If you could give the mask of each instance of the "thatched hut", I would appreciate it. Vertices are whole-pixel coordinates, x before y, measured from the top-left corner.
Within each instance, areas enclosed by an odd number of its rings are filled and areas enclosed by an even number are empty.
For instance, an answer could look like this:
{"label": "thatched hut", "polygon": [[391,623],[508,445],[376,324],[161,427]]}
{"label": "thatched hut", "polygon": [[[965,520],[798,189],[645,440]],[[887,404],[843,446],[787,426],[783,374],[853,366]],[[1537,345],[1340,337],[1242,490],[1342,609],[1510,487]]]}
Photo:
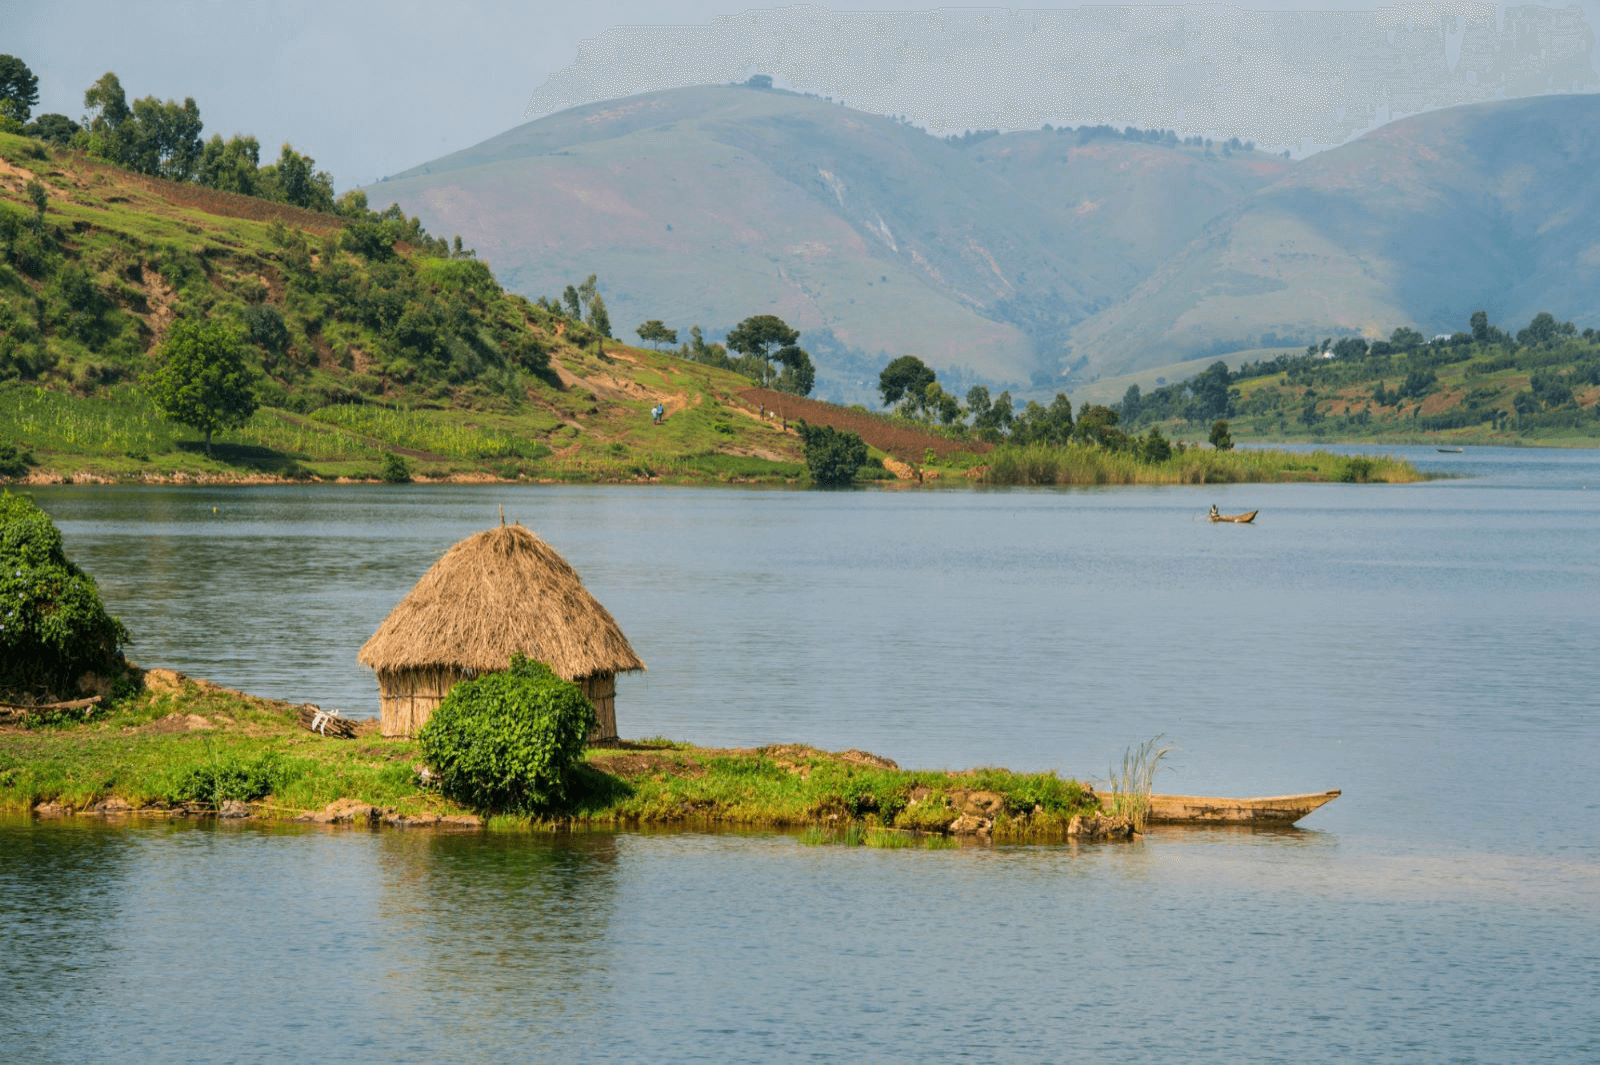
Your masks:
{"label": "thatched hut", "polygon": [[381,729],[383,736],[414,736],[456,682],[506,668],[516,652],[547,663],[558,675],[579,684],[594,705],[599,725],[591,740],[615,739],[615,674],[645,668],[607,610],[587,592],[575,571],[555,550],[520,524],[501,525],[456,543],[431,567],[358,652],[358,662],[376,670],[381,692]]}

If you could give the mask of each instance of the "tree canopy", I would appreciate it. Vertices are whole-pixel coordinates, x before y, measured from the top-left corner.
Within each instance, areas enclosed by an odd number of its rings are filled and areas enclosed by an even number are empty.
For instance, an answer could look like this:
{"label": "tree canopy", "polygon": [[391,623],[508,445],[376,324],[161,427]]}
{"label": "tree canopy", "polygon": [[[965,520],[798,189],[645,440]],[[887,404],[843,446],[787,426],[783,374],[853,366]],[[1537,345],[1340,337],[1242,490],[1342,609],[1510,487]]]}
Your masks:
{"label": "tree canopy", "polygon": [[852,483],[859,468],[866,463],[868,455],[866,444],[857,433],[826,426],[811,426],[801,420],[797,427],[802,438],[807,465],[814,483],[824,487],[843,487]]}
{"label": "tree canopy", "polygon": [[173,326],[161,348],[161,363],[146,382],[151,398],[166,416],[204,433],[207,456],[211,455],[211,442],[214,432],[243,425],[256,410],[255,377],[243,359],[241,342],[232,331],[217,323],[179,320]]}
{"label": "tree canopy", "polygon": [[[798,395],[808,395],[814,385],[815,371],[808,353],[798,346],[799,332],[777,317],[769,314],[747,317],[726,335],[725,342],[728,348],[760,361],[762,365],[761,383],[782,391]],[[770,368],[774,360],[784,368],[775,376]]]}
{"label": "tree canopy", "polygon": [[13,55],[0,54],[0,117],[20,124],[28,121],[32,108],[38,101],[37,78],[25,62]]}
{"label": "tree canopy", "polygon": [[676,330],[666,327],[662,321],[653,319],[645,322],[636,328],[636,332],[641,339],[659,350],[660,343],[676,344],[678,338]]}
{"label": "tree canopy", "polygon": [[926,393],[926,387],[936,381],[936,373],[915,355],[903,355],[891,361],[880,374],[879,389],[885,407],[892,407],[906,399],[912,407],[920,407]]}

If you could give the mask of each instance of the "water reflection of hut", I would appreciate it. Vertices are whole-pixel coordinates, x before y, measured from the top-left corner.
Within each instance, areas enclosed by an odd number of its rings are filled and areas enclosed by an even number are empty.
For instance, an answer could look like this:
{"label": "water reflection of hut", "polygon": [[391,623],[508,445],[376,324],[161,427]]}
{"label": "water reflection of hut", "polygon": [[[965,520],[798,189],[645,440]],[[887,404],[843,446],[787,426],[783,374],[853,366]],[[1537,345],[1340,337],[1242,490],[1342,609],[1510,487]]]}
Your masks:
{"label": "water reflection of hut", "polygon": [[508,667],[512,655],[520,653],[548,664],[559,675],[578,684],[594,705],[599,725],[591,740],[616,738],[615,673],[645,669],[608,611],[585,589],[576,572],[555,550],[520,524],[501,525],[456,543],[427,572],[359,650],[358,661],[378,672],[383,736],[414,736],[456,682]]}

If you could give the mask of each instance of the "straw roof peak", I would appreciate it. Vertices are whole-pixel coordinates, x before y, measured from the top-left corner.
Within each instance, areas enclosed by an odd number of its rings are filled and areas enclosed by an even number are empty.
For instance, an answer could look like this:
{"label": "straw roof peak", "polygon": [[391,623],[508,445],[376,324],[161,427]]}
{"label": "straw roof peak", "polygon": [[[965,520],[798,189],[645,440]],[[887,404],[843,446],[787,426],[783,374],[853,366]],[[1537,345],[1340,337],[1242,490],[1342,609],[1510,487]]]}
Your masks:
{"label": "straw roof peak", "polygon": [[608,611],[587,590],[574,570],[555,550],[520,523],[505,524],[502,505],[501,524],[454,544],[423,576],[359,651],[358,662],[380,671],[447,667],[479,673],[506,669],[513,654],[520,653],[548,663],[557,674],[570,680],[600,674],[641,670],[645,668]]}

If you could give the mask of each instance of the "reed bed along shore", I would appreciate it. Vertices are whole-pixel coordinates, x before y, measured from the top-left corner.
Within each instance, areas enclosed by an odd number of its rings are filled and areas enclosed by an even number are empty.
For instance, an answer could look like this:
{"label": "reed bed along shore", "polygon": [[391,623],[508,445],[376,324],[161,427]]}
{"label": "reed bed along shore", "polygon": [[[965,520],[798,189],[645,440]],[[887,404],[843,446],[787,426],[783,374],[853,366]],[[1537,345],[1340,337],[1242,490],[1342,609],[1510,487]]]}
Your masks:
{"label": "reed bed along shore", "polygon": [[1230,450],[1190,447],[1163,460],[1148,463],[1132,453],[1078,445],[1063,446],[1032,445],[998,447],[987,456],[988,467],[980,482],[993,485],[1180,485],[1283,482],[1408,483],[1423,480],[1423,476],[1411,463],[1380,456],[1345,456],[1323,451],[1300,453],[1271,450]]}

